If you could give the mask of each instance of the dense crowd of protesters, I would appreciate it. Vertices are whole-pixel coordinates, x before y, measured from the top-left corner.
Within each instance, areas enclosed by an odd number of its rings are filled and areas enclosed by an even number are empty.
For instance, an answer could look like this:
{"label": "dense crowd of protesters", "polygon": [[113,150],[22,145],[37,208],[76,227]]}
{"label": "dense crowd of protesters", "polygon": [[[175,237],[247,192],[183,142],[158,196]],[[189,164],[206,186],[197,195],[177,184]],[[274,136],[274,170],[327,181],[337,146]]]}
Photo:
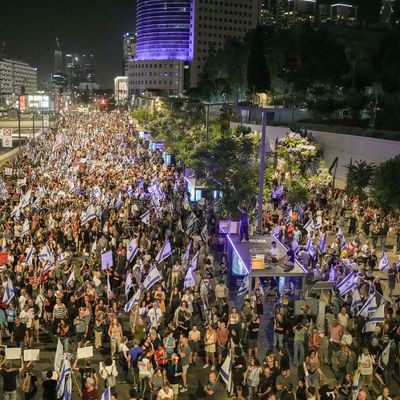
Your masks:
{"label": "dense crowd of protesters", "polygon": [[[74,382],[74,392],[86,400],[99,399],[104,389],[110,386],[112,399],[123,399],[122,388],[133,399],[177,400],[188,390],[201,398],[220,399],[228,395],[236,398],[322,400],[353,398],[352,386],[354,372],[359,369],[362,381],[355,396],[360,400],[376,398],[390,400],[388,389],[383,386],[399,373],[400,315],[394,305],[381,296],[376,302],[387,301],[384,322],[368,335],[362,332],[363,320],[352,307],[351,291],[345,298],[335,294],[327,302],[328,326],[319,329],[307,311],[297,317],[289,305],[279,304],[265,327],[274,331],[271,348],[264,354],[258,337],[269,287],[275,287],[275,281],[256,289],[238,308],[229,300],[224,259],[215,256],[217,220],[212,208],[191,204],[186,191],[182,168],[165,164],[159,152],[149,150],[130,125],[126,114],[114,112],[64,116],[47,135],[29,143],[13,162],[13,175],[0,181],[1,203],[0,228],[4,258],[1,268],[3,292],[0,314],[1,339],[8,347],[39,348],[44,334],[56,337],[65,353],[72,356],[71,368],[81,378]],[[306,285],[333,277],[338,285],[347,272],[348,265],[360,272],[359,293],[364,302],[373,291],[383,294],[381,282],[372,274],[379,261],[374,252],[378,245],[384,248],[389,227],[394,223],[356,199],[349,199],[339,192],[327,192],[306,205],[298,205],[289,214],[284,196],[274,200],[275,208],[266,214],[266,227],[290,247],[294,237],[300,245],[297,255],[310,270]],[[37,399],[40,385],[43,400],[57,399],[55,371],[40,374],[40,361],[15,363],[2,357],[3,399]],[[336,232],[350,206],[351,210],[349,233],[353,239],[343,247],[339,237],[325,252],[315,248],[315,257],[301,246],[307,240],[306,223],[313,218],[316,228],[307,232],[317,243],[328,230]],[[98,366],[91,358],[77,359],[77,349],[91,345],[101,361]],[[383,371],[377,369],[378,358],[390,342],[390,365]],[[221,368],[229,354],[230,360],[227,392],[222,386]],[[199,368],[207,369],[208,381],[198,386],[198,378],[189,372]],[[162,277],[149,285],[143,284],[155,265]],[[156,262],[166,243],[171,244],[171,254]],[[362,244],[357,228],[359,218],[368,241]],[[390,267],[394,277],[389,280],[389,288],[397,283],[397,267]],[[112,267],[101,259],[110,251],[112,255]],[[139,249],[132,255],[132,243]]]}

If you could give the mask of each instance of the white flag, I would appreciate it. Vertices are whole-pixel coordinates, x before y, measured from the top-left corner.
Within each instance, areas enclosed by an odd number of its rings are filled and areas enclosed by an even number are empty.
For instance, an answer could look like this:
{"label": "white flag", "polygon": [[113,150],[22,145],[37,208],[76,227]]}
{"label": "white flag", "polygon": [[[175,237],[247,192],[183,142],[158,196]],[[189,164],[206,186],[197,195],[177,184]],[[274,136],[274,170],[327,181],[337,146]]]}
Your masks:
{"label": "white flag", "polygon": [[21,234],[20,235],[21,239],[22,238],[30,233],[30,224],[28,219],[26,218],[23,225]]}

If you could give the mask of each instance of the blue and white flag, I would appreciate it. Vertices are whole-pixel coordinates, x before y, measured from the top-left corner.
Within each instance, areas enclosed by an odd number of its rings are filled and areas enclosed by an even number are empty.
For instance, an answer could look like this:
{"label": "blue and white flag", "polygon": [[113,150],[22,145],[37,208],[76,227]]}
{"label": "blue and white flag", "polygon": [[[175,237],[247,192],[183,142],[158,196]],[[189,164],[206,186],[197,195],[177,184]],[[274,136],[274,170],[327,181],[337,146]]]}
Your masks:
{"label": "blue and white flag", "polygon": [[34,250],[33,245],[26,250],[26,256],[25,263],[28,265],[32,265],[33,261],[33,256],[35,251]]}
{"label": "blue and white flag", "polygon": [[158,270],[156,265],[153,265],[143,282],[143,285],[146,290],[149,290],[154,284],[160,280],[162,280],[162,277],[159,271]]}
{"label": "blue and white flag", "polygon": [[137,291],[132,297],[126,304],[124,307],[124,311],[126,312],[130,312],[130,311],[135,305],[139,304],[139,300],[141,295],[141,289],[138,289]]}
{"label": "blue and white flag", "polygon": [[385,370],[389,364],[389,359],[390,351],[392,344],[394,340],[390,340],[385,348],[380,355],[378,362],[379,367],[383,370]]}
{"label": "blue and white flag", "polygon": [[292,251],[293,249],[294,254],[297,254],[299,250],[299,245],[297,239],[294,237],[291,243]]}
{"label": "blue and white flag", "polygon": [[383,250],[381,255],[381,259],[379,263],[379,270],[382,272],[386,270],[390,265],[390,264],[385,251]]}
{"label": "blue and white flag", "polygon": [[363,302],[360,295],[358,288],[355,288],[353,294],[352,302],[351,305],[350,309],[353,314],[356,312],[357,308],[363,305]]}
{"label": "blue and white flag", "polygon": [[15,295],[15,290],[13,286],[13,284],[10,278],[8,278],[6,284],[5,289],[4,287],[3,302],[6,306],[7,305],[9,304]]}
{"label": "blue and white flag", "polygon": [[273,236],[276,236],[274,237],[279,238],[281,227],[279,223],[274,227],[273,232]]}
{"label": "blue and white flag", "polygon": [[172,252],[172,249],[171,244],[169,240],[167,240],[162,247],[155,259],[157,263],[160,263],[167,258],[171,256]]}
{"label": "blue and white flag", "polygon": [[339,292],[342,297],[357,286],[358,276],[353,272],[352,272],[344,278],[337,286],[336,284],[336,288]]}
{"label": "blue and white flag", "polygon": [[315,256],[315,252],[313,247],[313,243],[311,238],[312,237],[308,236],[306,247],[306,250],[308,254],[309,254],[311,258],[314,258]]}
{"label": "blue and white flag", "polygon": [[325,234],[324,233],[320,240],[318,247],[319,251],[321,254],[325,254],[327,250],[327,235]]}
{"label": "blue and white flag", "polygon": [[122,208],[124,204],[124,200],[123,202],[122,197],[121,191],[115,201],[115,207],[118,209]]}
{"label": "blue and white flag", "polygon": [[250,284],[250,279],[248,274],[247,276],[245,276],[241,285],[238,289],[237,291],[237,295],[240,296],[245,294],[248,293]]}
{"label": "blue and white flag", "polygon": [[81,225],[84,225],[93,219],[97,218],[96,217],[96,211],[94,206],[92,205],[94,204],[89,204],[86,211],[82,212],[81,219]]}
{"label": "blue and white flag", "polygon": [[147,225],[151,224],[150,223],[150,212],[149,210],[147,211],[143,214],[140,216],[141,222],[142,222]]}
{"label": "blue and white flag", "polygon": [[101,397],[101,400],[111,400],[111,391],[110,387],[107,387],[103,393]]}
{"label": "blue and white flag", "polygon": [[131,185],[129,185],[127,191],[128,195],[131,197],[135,196],[134,195],[134,191]]}
{"label": "blue and white flag", "polygon": [[377,307],[376,298],[374,293],[372,294],[371,294],[357,314],[359,316],[364,316],[362,317],[367,318],[369,314],[370,313],[376,311]]}
{"label": "blue and white flag", "polygon": [[48,244],[49,243],[46,243],[41,250],[39,254],[39,260],[43,262],[48,261],[50,260],[54,262],[54,255]]}
{"label": "blue and white flag", "polygon": [[272,188],[272,198],[278,199],[279,198],[283,195],[284,191],[284,189],[282,185],[280,186],[275,190],[276,189]]}
{"label": "blue and white flag", "polygon": [[190,258],[190,252],[192,244],[192,240],[191,239],[187,246],[185,252],[183,256],[182,261],[187,260],[191,259]]}
{"label": "blue and white flag", "polygon": [[314,224],[313,219],[309,219],[304,225],[303,227],[309,234],[309,232],[314,230]]}
{"label": "blue and white flag", "polygon": [[341,250],[345,249],[347,245],[346,239],[345,238],[341,227],[338,228],[337,237],[341,238],[340,239],[340,242]]}
{"label": "blue and white flag", "polygon": [[195,230],[197,225],[198,219],[196,215],[192,212],[186,222],[186,234],[190,234],[193,230]]}
{"label": "blue and white flag", "polygon": [[360,389],[360,377],[361,375],[359,370],[356,370],[356,371],[353,377],[352,388],[352,400],[356,400],[358,396],[358,393]]}
{"label": "blue and white flag", "polygon": [[201,237],[205,244],[206,243],[208,242],[208,228],[207,224],[205,224],[200,234]]}
{"label": "blue and white flag", "polygon": [[28,219],[26,218],[24,222],[20,236],[22,238],[30,233],[30,224]]}
{"label": "blue and white flag", "polygon": [[194,270],[189,265],[189,267],[184,280],[184,289],[195,286]]}
{"label": "blue and white flag", "polygon": [[138,245],[135,241],[134,239],[131,239],[128,244],[127,251],[127,258],[128,262],[132,262],[139,250],[139,246]]}
{"label": "blue and white flag", "polygon": [[60,400],[72,400],[72,370],[70,365],[70,361],[68,359],[64,359],[63,367],[62,368],[58,381],[56,388],[57,398]]}
{"label": "blue and white flag", "polygon": [[129,271],[126,276],[125,285],[125,295],[127,299],[131,288],[133,288],[132,274]]}
{"label": "blue and white flag", "polygon": [[66,283],[67,290],[68,289],[69,289],[72,282],[73,281],[75,280],[75,272],[73,269]]}
{"label": "blue and white flag", "polygon": [[373,314],[369,318],[367,322],[364,327],[363,332],[372,332],[376,329],[375,328],[378,323],[383,323],[384,321],[384,314],[385,302],[383,302]]}
{"label": "blue and white flag", "polygon": [[231,393],[232,389],[232,371],[231,364],[232,364],[230,351],[228,353],[221,367],[220,371],[220,375],[222,379],[226,385],[226,389],[229,395]]}
{"label": "blue and white flag", "polygon": [[58,255],[58,260],[57,260],[61,266],[63,264],[67,261],[66,260],[65,253],[64,252],[60,252]]}
{"label": "blue and white flag", "polygon": [[188,265],[190,267],[194,269],[192,270],[196,270],[198,265],[199,257],[199,251],[197,251],[195,255],[193,257]]}

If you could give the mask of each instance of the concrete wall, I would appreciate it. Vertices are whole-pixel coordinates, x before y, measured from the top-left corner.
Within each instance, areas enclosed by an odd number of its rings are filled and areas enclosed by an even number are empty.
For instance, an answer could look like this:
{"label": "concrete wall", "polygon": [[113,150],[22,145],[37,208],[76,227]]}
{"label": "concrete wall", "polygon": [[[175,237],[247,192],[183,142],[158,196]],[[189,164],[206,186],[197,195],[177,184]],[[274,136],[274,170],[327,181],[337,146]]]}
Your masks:
{"label": "concrete wall", "polygon": [[[343,167],[353,161],[364,160],[369,163],[374,163],[378,165],[400,154],[400,141],[393,141],[380,139],[328,132],[316,131],[309,131],[318,141],[322,143],[324,156],[327,167],[330,167],[334,159],[338,156],[338,163],[336,175],[336,187],[343,188],[345,184],[347,169]],[[283,137],[290,130],[285,127],[276,127],[272,126],[267,128],[267,137],[269,145],[273,149],[275,144],[275,140]],[[261,126],[257,125],[245,124],[255,131],[261,131]],[[231,128],[241,124],[231,123]]]}

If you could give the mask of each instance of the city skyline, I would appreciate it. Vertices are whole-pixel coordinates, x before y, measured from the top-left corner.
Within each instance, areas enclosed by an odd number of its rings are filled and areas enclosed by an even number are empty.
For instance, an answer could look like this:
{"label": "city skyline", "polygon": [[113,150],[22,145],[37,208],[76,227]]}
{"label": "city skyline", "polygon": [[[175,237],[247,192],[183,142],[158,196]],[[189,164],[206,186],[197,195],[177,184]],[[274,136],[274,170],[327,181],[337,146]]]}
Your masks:
{"label": "city skyline", "polygon": [[116,0],[109,2],[102,0],[94,2],[72,0],[67,2],[44,0],[38,3],[25,2],[21,5],[15,6],[14,2],[10,0],[2,1],[0,32],[0,43],[4,46],[8,57],[25,62],[38,69],[38,78],[42,81],[49,81],[54,68],[54,50],[56,50],[56,37],[60,42],[60,48],[64,53],[92,53],[95,59],[97,79],[102,88],[112,88],[114,76],[121,75],[123,62],[122,36],[126,31],[135,31],[136,0]]}

